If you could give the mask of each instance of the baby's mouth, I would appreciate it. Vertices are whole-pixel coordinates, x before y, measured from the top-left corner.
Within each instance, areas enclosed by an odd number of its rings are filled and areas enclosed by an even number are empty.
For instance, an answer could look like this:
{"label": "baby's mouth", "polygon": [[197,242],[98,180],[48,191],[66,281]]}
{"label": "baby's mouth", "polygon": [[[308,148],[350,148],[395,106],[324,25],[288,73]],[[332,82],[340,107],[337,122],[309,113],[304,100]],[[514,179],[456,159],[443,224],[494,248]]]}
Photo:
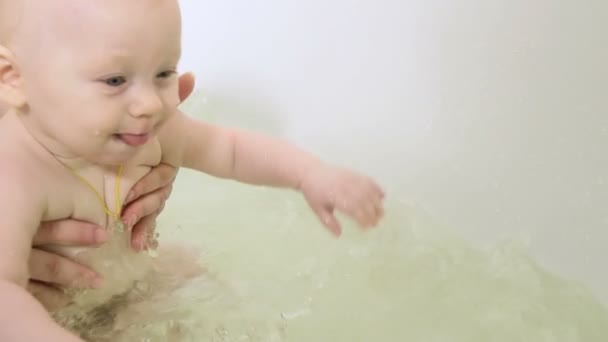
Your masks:
{"label": "baby's mouth", "polygon": [[120,134],[115,134],[116,139],[117,138],[127,145],[135,147],[143,145],[148,141],[150,137],[150,133],[138,134],[133,134],[124,133]]}

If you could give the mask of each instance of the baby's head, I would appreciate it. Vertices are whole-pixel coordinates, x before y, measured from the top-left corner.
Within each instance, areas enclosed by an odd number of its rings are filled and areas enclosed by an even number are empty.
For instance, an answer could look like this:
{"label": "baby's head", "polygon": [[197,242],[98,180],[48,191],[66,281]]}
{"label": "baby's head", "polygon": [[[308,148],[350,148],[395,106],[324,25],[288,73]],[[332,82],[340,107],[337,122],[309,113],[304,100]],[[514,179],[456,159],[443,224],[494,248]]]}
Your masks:
{"label": "baby's head", "polygon": [[148,139],[177,107],[178,99],[176,69],[181,50],[181,21],[177,0],[0,0],[0,98],[15,108],[30,131],[55,154],[65,157],[80,157],[100,163],[115,164],[123,162],[134,154],[138,147]]}

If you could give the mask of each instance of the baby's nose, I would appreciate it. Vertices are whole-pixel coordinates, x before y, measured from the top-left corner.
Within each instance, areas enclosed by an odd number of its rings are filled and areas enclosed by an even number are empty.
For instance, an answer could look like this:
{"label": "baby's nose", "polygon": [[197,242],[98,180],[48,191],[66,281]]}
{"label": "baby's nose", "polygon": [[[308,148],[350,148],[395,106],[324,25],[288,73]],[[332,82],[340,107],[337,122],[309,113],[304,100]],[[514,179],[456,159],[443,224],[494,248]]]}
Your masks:
{"label": "baby's nose", "polygon": [[152,90],[144,90],[137,93],[135,100],[131,105],[130,114],[135,117],[146,116],[154,116],[161,112],[163,107],[163,103],[159,95],[156,91]]}

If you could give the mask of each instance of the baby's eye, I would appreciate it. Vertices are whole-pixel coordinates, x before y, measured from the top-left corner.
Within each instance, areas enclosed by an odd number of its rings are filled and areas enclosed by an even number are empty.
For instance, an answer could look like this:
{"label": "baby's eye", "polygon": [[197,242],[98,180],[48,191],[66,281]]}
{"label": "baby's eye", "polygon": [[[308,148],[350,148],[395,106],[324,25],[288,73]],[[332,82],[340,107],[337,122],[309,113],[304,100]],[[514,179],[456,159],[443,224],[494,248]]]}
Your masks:
{"label": "baby's eye", "polygon": [[160,72],[157,76],[157,77],[162,78],[168,78],[175,74],[176,72],[173,70],[168,70],[166,71]]}
{"label": "baby's eye", "polygon": [[125,83],[126,81],[125,77],[121,76],[115,76],[105,79],[104,82],[108,85],[113,87],[117,87]]}

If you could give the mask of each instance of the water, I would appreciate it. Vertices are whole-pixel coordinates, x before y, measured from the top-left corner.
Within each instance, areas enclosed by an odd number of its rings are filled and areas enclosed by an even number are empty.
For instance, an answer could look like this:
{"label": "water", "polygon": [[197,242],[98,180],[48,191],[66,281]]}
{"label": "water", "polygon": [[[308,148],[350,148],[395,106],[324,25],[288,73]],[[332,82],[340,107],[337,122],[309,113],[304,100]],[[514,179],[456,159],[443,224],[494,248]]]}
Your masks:
{"label": "water", "polygon": [[[175,259],[165,259],[166,254],[159,253],[167,269],[188,274],[196,261],[204,268],[204,273],[175,291],[164,292],[125,308],[123,298],[98,312],[98,319],[121,330],[119,335],[95,341],[311,341],[518,342],[591,342],[608,340],[608,310],[584,284],[547,271],[532,258],[525,243],[514,238],[500,241],[483,249],[454,234],[462,227],[440,226],[415,203],[401,202],[395,188],[387,189],[386,216],[379,227],[371,231],[362,232],[348,218],[340,216],[345,234],[338,240],[325,231],[299,194],[289,191],[249,186],[217,179],[187,170],[181,170],[171,198],[158,223],[161,246],[178,246],[177,250],[185,253]],[[263,128],[272,126],[272,122],[256,121]],[[186,254],[186,245],[201,254]],[[123,311],[117,316],[107,315],[117,308]],[[515,226],[505,232],[517,231],[522,227]],[[98,336],[108,334],[103,326]],[[190,108],[187,112],[196,112],[200,108]]]}
{"label": "water", "polygon": [[[329,141],[345,150],[372,149],[374,154],[343,157],[378,166],[407,186],[389,189],[387,218],[377,230],[365,235],[348,225],[345,237],[337,241],[328,236],[296,196],[212,181],[183,172],[161,225],[163,238],[187,241],[201,247],[205,264],[228,284],[237,284],[255,317],[278,324],[286,341],[607,341],[606,308],[579,282],[555,275],[538,266],[522,242],[506,240],[482,250],[465,241],[495,241],[496,236],[531,236],[534,254],[547,266],[586,281],[606,298],[607,282],[602,261],[606,259],[605,184],[596,181],[607,174],[604,127],[608,126],[604,96],[606,50],[603,3],[503,1],[458,1],[418,2],[362,2],[346,11],[340,2],[308,2],[300,7],[272,2],[252,7],[251,3],[211,6],[211,10],[190,10],[192,52],[190,65],[202,75],[212,103],[224,103],[213,111],[219,116],[247,113],[233,121],[256,128],[268,128],[261,113],[275,113],[292,136]],[[397,202],[399,194],[426,200],[444,222],[440,228],[418,208]],[[229,24],[236,14],[245,30],[236,30]],[[467,234],[467,240],[448,235],[445,231]],[[432,165],[425,169],[412,155]]]}
{"label": "water", "polygon": [[299,195],[288,191],[251,187],[220,180],[184,170],[180,172],[171,202],[159,222],[161,241],[190,244],[202,251],[201,261],[212,278],[193,283],[181,292],[180,308],[190,310],[187,327],[195,340],[226,341],[507,341],[604,341],[608,336],[608,311],[583,284],[562,278],[543,269],[529,257],[525,246],[515,241],[505,241],[487,249],[478,249],[442,230],[418,207],[387,198],[387,217],[375,231],[362,232],[344,217],[345,233],[341,239],[334,239],[322,228]]}

